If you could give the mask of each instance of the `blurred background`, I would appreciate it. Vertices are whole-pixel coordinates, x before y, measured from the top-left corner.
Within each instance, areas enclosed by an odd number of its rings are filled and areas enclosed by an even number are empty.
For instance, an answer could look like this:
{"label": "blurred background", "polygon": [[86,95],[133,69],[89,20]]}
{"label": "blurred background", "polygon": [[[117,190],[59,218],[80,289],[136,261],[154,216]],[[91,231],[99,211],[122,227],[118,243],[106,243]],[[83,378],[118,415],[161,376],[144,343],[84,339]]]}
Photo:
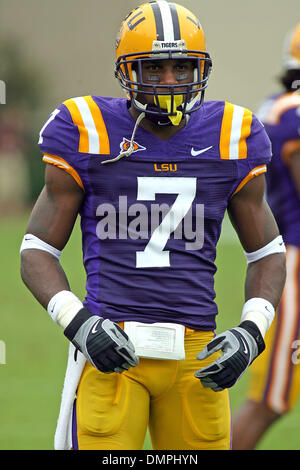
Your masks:
{"label": "blurred background", "polygon": [[[39,131],[51,112],[64,100],[71,97],[90,94],[110,96],[124,96],[113,74],[115,37],[121,21],[139,3],[132,0],[53,0],[49,2],[37,0],[0,0],[0,80],[6,84],[6,98],[0,97],[0,215],[0,295],[1,309],[0,326],[0,449],[52,449],[61,390],[66,363],[67,343],[56,327],[22,284],[19,274],[19,248],[33,204],[43,185],[43,166],[37,144]],[[268,95],[280,90],[278,79],[281,72],[281,52],[285,35],[299,20],[299,0],[253,0],[249,2],[237,0],[181,0],[181,4],[192,10],[199,18],[206,34],[207,48],[213,59],[213,69],[206,94],[206,100],[225,100],[248,107],[255,112],[260,102]],[[221,311],[218,328],[227,328],[239,320],[243,297],[244,257],[226,218],[217,259],[220,266],[217,276],[217,298]],[[300,411],[296,409],[272,428],[260,445],[260,449],[300,449],[299,422]],[[74,291],[83,298],[85,281],[81,260],[80,236],[77,224],[62,260]],[[231,394],[233,411],[243,399],[246,382],[246,376]]]}

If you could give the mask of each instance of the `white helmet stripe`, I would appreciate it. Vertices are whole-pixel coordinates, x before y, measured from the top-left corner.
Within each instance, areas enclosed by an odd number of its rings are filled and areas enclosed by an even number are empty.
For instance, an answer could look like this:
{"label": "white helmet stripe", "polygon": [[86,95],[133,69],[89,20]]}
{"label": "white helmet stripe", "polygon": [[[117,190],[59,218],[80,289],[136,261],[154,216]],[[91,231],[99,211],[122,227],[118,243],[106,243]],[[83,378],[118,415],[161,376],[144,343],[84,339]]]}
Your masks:
{"label": "white helmet stripe", "polygon": [[163,38],[159,40],[166,42],[174,42],[175,38],[174,37],[174,32],[173,21],[170,6],[168,2],[164,0],[158,0],[157,3],[159,7],[161,15],[163,30]]}

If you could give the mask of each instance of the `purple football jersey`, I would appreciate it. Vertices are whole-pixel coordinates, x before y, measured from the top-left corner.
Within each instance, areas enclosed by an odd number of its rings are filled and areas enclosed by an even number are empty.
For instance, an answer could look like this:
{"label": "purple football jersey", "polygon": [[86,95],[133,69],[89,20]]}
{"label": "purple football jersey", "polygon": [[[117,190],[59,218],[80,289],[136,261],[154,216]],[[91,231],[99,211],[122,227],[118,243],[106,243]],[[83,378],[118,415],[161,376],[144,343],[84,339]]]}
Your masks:
{"label": "purple football jersey", "polygon": [[216,248],[220,235],[222,221],[230,198],[249,175],[264,172],[271,157],[270,142],[259,120],[247,109],[225,102],[205,102],[199,110],[191,114],[186,126],[166,142],[138,126],[134,139],[134,151],[131,156],[122,158],[115,162],[101,163],[115,157],[128,148],[135,123],[128,110],[128,101],[124,99],[87,96],[67,100],[53,112],[41,130],[39,143],[44,161],[58,166],[69,172],[86,193],[80,214],[82,234],[83,260],[87,276],[85,305],[94,313],[115,321],[168,322],[179,323],[193,329],[204,330],[215,330],[217,309],[214,287]]}
{"label": "purple football jersey", "polygon": [[267,180],[267,199],[279,226],[279,229],[284,239],[285,243],[294,245],[300,247],[300,199],[289,170],[289,158],[291,153],[296,150],[300,151],[300,95],[297,93],[285,93],[271,97],[264,102],[258,112],[258,116],[264,124],[272,144],[272,148],[273,156],[272,161],[268,167]]}

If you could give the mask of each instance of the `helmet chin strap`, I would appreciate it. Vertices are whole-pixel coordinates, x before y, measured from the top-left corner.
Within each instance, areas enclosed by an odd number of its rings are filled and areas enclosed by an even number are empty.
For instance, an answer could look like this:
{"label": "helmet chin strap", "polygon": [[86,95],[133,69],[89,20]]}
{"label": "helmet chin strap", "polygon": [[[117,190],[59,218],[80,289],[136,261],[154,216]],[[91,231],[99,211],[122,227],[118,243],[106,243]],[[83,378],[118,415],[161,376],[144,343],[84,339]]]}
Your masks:
{"label": "helmet chin strap", "polygon": [[[146,118],[159,125],[171,125],[178,126],[183,118],[183,112],[178,108],[182,105],[183,99],[183,95],[173,95],[174,99],[173,111],[175,110],[174,116],[166,116],[152,115],[151,113],[147,113],[147,109],[159,110],[158,106],[141,103],[134,98],[133,98],[140,108],[142,108],[144,111],[140,113],[135,123],[135,124],[130,141],[130,144],[128,150],[122,152],[116,157],[112,159],[102,161],[101,164],[112,163],[117,161],[124,157],[129,157],[133,153],[134,149],[134,140],[135,134],[140,123],[142,119]],[[159,105],[161,109],[166,109],[170,114],[172,110],[172,102],[171,104],[172,96],[170,95],[157,95],[157,100]],[[198,98],[197,95],[189,104],[193,106]]]}
{"label": "helmet chin strap", "polygon": [[112,159],[102,161],[101,164],[103,164],[115,162],[119,160],[124,157],[128,157],[133,153],[134,149],[134,139],[136,131],[141,121],[145,116],[145,112],[142,112],[138,117],[135,123],[135,124],[130,141],[130,144],[128,150],[120,152],[118,156]]}

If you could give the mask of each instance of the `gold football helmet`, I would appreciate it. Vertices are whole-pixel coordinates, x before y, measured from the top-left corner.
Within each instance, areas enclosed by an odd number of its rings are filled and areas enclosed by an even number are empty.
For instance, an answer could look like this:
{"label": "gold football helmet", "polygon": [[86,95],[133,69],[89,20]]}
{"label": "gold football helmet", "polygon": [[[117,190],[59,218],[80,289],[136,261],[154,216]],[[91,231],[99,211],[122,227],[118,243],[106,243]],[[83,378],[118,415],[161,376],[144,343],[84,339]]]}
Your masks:
{"label": "gold football helmet", "polygon": [[[136,109],[146,113],[147,117],[155,121],[155,116],[159,116],[160,121],[165,119],[177,126],[183,116],[199,109],[204,99],[204,91],[207,86],[208,79],[212,64],[210,56],[206,50],[204,32],[198,19],[192,12],[180,5],[162,0],[157,0],[142,4],[129,13],[121,25],[116,42],[116,63],[115,74],[120,84],[126,92],[128,98]],[[169,85],[144,83],[142,77],[142,64],[146,61],[160,61],[164,59],[181,59],[193,61],[193,81],[188,83]],[[142,94],[153,95],[153,105],[146,105],[137,100],[137,96]]]}
{"label": "gold football helmet", "polygon": [[300,69],[300,23],[298,23],[296,27],[291,30],[287,35],[284,42],[283,57],[284,67],[286,70],[290,70],[294,69],[295,70]]}

